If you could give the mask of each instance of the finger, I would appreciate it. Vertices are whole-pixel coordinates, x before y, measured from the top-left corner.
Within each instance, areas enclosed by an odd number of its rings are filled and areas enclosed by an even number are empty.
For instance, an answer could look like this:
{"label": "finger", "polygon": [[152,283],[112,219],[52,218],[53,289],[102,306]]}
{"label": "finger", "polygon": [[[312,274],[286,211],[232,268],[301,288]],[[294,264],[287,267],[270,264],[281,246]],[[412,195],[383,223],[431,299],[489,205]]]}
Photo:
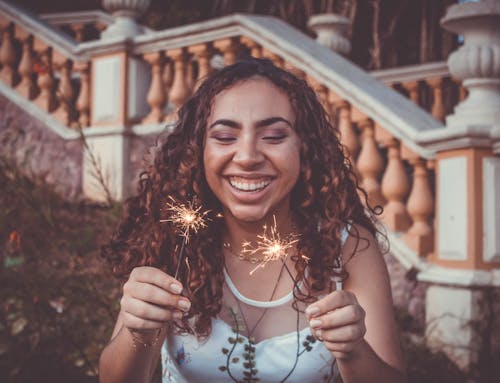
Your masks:
{"label": "finger", "polygon": [[122,307],[123,311],[132,315],[136,317],[151,321],[160,322],[166,322],[175,319],[182,319],[182,312],[178,310],[165,309],[165,308],[148,303],[134,298],[128,297],[122,297]]}
{"label": "finger", "polygon": [[324,346],[334,355],[336,359],[346,359],[347,357],[351,355],[355,348],[355,344],[351,343],[333,342],[327,341],[323,341]]}
{"label": "finger", "polygon": [[123,312],[123,322],[124,326],[130,329],[135,330],[139,330],[156,329],[165,327],[165,321],[156,321],[144,319],[127,312]]}
{"label": "finger", "polygon": [[336,328],[351,324],[358,323],[364,323],[365,313],[362,307],[358,304],[353,304],[336,309],[325,314],[314,317],[310,320],[310,327],[314,329],[323,329]]}
{"label": "finger", "polygon": [[348,291],[334,291],[323,298],[312,304],[306,308],[305,312],[308,318],[308,319],[322,315],[330,311],[352,304],[357,304],[357,300],[354,294]]}
{"label": "finger", "polygon": [[157,286],[152,284],[140,282],[133,280],[129,280],[124,284],[123,291],[123,296],[129,296],[144,301],[157,305],[169,307],[180,307],[179,304],[183,305],[182,307],[186,312],[190,307],[190,303],[188,299],[179,295],[168,292]]}
{"label": "finger", "polygon": [[[178,309],[188,312],[191,307],[191,302],[185,297],[168,293],[155,286],[143,283],[138,286],[127,287],[124,291],[121,302],[124,306],[133,299],[159,307],[165,308]],[[131,288],[131,292],[127,291]]]}
{"label": "finger", "polygon": [[365,334],[366,330],[364,324],[358,322],[358,323],[348,325],[337,328],[327,329],[318,329],[313,331],[316,337],[320,338],[324,341],[335,342],[355,342],[363,338]]}
{"label": "finger", "polygon": [[130,279],[140,282],[148,283],[153,284],[161,288],[171,292],[175,294],[180,294],[183,288],[181,283],[166,273],[158,269],[153,267],[144,266],[142,267],[138,267],[133,269],[130,275]]}

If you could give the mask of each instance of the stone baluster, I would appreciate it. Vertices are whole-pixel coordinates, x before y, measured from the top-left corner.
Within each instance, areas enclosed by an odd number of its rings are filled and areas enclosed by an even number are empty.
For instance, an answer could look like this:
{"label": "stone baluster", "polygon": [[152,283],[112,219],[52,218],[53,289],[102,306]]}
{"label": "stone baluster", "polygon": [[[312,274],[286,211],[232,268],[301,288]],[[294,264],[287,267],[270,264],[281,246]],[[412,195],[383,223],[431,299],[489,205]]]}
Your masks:
{"label": "stone baluster", "polygon": [[346,148],[351,159],[351,162],[355,160],[360,150],[360,145],[358,135],[357,135],[352,122],[351,113],[351,106],[348,102],[344,100],[339,100],[335,105],[339,130],[342,143]]}
{"label": "stone baluster", "polygon": [[79,123],[81,127],[85,127],[89,126],[90,122],[90,64],[86,62],[79,62],[75,64],[75,70],[80,73],[80,91],[76,103],[76,108],[79,114]]}
{"label": "stone baluster", "polygon": [[186,85],[190,91],[191,94],[193,92],[196,81],[195,74],[195,63],[191,57],[187,59],[186,64]]}
{"label": "stone baluster", "polygon": [[173,62],[166,57],[165,60],[163,67],[162,76],[162,80],[165,88],[167,99],[168,97],[168,92],[171,86],[172,86],[173,80],[174,67]]}
{"label": "stone baluster", "polygon": [[269,50],[264,48],[262,51],[262,55],[266,58],[273,62],[273,64],[280,68],[284,68],[284,59],[280,57],[280,56]]}
{"label": "stone baluster", "polygon": [[403,88],[408,92],[408,96],[411,101],[418,105],[419,105],[419,82],[417,81],[412,81],[408,82],[402,83]]}
{"label": "stone baluster", "polygon": [[374,121],[368,118],[364,118],[357,123],[362,133],[362,146],[356,163],[358,172],[361,177],[361,184],[367,193],[368,195],[368,201],[372,207],[378,205],[383,206],[385,202],[381,192],[381,189],[379,181],[380,176],[384,168],[384,162],[376,142],[375,140]]}
{"label": "stone baluster", "polygon": [[184,103],[188,98],[190,94],[190,90],[186,83],[186,69],[187,57],[185,49],[179,48],[167,52],[167,56],[173,61],[173,78],[171,87],[169,93],[168,97],[174,105],[175,109],[178,110]]}
{"label": "stone baluster", "polygon": [[79,42],[83,42],[85,37],[84,33],[85,31],[85,25],[82,23],[74,23],[76,24],[70,25],[71,30],[74,32],[75,36],[75,40]]}
{"label": "stone baluster", "polygon": [[22,54],[21,59],[19,63],[18,71],[21,77],[21,80],[16,89],[19,93],[25,97],[30,100],[36,96],[37,88],[33,76],[34,72],[33,68],[34,64],[33,49],[32,45],[33,41],[33,36],[26,33],[21,39],[22,43]]}
{"label": "stone baluster", "polygon": [[224,60],[225,65],[230,65],[235,63],[239,53],[241,47],[238,40],[234,38],[226,38],[228,39],[219,40],[214,42],[214,47],[219,50],[223,54]]}
{"label": "stone baluster", "polygon": [[457,78],[453,77],[452,76],[452,80],[455,85],[458,92],[458,100],[459,102],[464,101],[467,95],[467,91],[463,85],[461,80]]}
{"label": "stone baluster", "polygon": [[12,87],[16,84],[17,80],[16,65],[16,52],[14,44],[14,35],[13,31],[14,27],[12,23],[9,23],[3,30],[2,39],[2,43],[0,49],[0,62],[2,66],[0,73],[0,78],[7,84]]}
{"label": "stone baluster", "polygon": [[306,75],[305,72],[299,69],[287,61],[284,64],[283,69],[293,74],[297,77],[301,79],[306,79]]}
{"label": "stone baluster", "polygon": [[384,208],[382,219],[391,230],[396,231],[406,231],[410,225],[410,218],[406,209],[405,200],[410,190],[409,179],[401,158],[400,142],[393,138],[391,138],[384,143],[388,150],[388,162],[382,180],[382,193],[387,202]]}
{"label": "stone baluster", "polygon": [[70,126],[75,119],[75,113],[74,104],[75,92],[71,81],[72,67],[72,60],[60,57],[58,59],[54,59],[54,67],[59,71],[60,77],[56,93],[56,96],[59,103],[59,107],[55,113],[56,118],[62,121],[65,125]]}
{"label": "stone baluster", "polygon": [[312,77],[308,76],[307,77],[307,81],[313,90],[315,91],[317,96],[323,107],[324,108],[327,115],[331,115],[332,111],[328,100],[328,88]]}
{"label": "stone baluster", "polygon": [[442,89],[443,85],[443,79],[439,77],[426,80],[427,84],[431,87],[433,96],[433,102],[431,110],[431,114],[439,121],[444,121],[446,115],[444,106]]}
{"label": "stone baluster", "polygon": [[198,65],[198,74],[197,79],[194,85],[194,90],[198,89],[198,88],[204,80],[205,78],[209,76],[212,71],[210,60],[212,55],[212,50],[210,44],[200,44],[198,45],[190,46],[188,49],[189,52],[193,54],[197,61]]}
{"label": "stone baluster", "polygon": [[242,44],[249,48],[251,56],[257,58],[262,58],[262,47],[254,41],[249,38],[245,36],[242,36],[240,40],[241,44]]}
{"label": "stone baluster", "polygon": [[35,44],[39,59],[39,62],[35,64],[35,70],[38,75],[37,84],[40,90],[40,92],[34,102],[44,110],[50,113],[56,108],[56,101],[54,85],[55,83],[52,64],[52,49],[35,40]]}
{"label": "stone baluster", "polygon": [[164,118],[164,113],[163,111],[167,100],[164,87],[162,75],[164,60],[163,52],[154,52],[152,53],[148,53],[143,56],[144,60],[150,64],[152,76],[151,79],[151,84],[147,96],[147,102],[150,107],[150,113],[143,120],[144,123],[160,123]]}
{"label": "stone baluster", "polygon": [[404,238],[408,245],[416,251],[419,256],[424,256],[432,252],[434,239],[431,221],[434,210],[434,204],[433,195],[430,184],[428,172],[425,159],[416,157],[409,160],[414,169],[413,178],[413,183],[410,195],[407,202],[407,210],[412,219],[413,223],[406,234]]}

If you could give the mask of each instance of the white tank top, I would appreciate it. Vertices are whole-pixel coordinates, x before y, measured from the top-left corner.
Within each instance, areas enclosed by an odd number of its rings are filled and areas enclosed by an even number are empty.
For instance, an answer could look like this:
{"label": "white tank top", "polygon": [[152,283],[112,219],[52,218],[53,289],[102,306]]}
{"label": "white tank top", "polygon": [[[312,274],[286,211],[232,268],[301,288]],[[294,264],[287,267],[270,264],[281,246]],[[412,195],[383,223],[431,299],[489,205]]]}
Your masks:
{"label": "white tank top", "polygon": [[[324,345],[312,336],[310,327],[262,340],[252,344],[247,337],[234,331],[232,327],[221,319],[215,317],[212,321],[212,332],[207,339],[200,341],[193,335],[178,335],[170,334],[162,346],[161,357],[163,373],[162,382],[191,383],[201,383],[214,382],[219,383],[246,382],[253,369],[257,370],[253,377],[258,378],[258,382],[277,383],[286,378],[286,383],[297,383],[334,382],[338,372],[334,358]],[[224,271],[226,284],[236,298],[247,305],[264,308],[278,307],[290,303],[293,298],[293,291],[274,301],[257,301],[244,296],[238,290],[225,270]],[[253,352],[253,368],[249,362],[249,350]],[[342,232],[342,242],[346,242],[347,230]],[[337,281],[337,288],[343,287]]]}

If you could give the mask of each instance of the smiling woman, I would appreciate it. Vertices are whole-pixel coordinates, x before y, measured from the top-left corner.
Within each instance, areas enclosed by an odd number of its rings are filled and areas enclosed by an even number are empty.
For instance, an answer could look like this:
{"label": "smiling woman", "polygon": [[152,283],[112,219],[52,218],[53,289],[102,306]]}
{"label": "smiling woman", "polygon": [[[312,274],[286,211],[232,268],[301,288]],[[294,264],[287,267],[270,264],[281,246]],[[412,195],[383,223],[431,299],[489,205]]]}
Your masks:
{"label": "smiling woman", "polygon": [[290,204],[290,194],[298,179],[300,167],[300,140],[294,129],[295,117],[288,96],[271,82],[260,77],[254,77],[246,80],[222,92],[215,97],[206,132],[204,153],[205,175],[209,187],[221,203],[226,220],[233,219],[256,224],[258,229],[265,223],[265,219],[271,214],[277,215],[278,221],[285,221],[281,217],[288,212]]}
{"label": "smiling woman", "polygon": [[[330,123],[314,93],[306,83],[265,60],[251,59],[227,67],[208,78],[180,111],[178,124],[159,151],[154,162],[143,174],[138,195],[127,202],[127,209],[120,226],[104,252],[118,275],[126,278],[119,316],[111,340],[101,355],[100,372],[102,382],[147,382],[161,359],[164,382],[336,382],[340,374],[345,383],[372,381],[374,376],[385,382],[404,382],[404,368],[394,321],[388,275],[375,238],[376,231],[370,211],[363,206],[358,195],[366,195],[357,187],[356,177],[338,139],[338,132]],[[165,201],[173,200],[184,206],[195,206],[206,215],[208,225],[190,238],[188,246],[180,246],[174,220],[163,217]],[[178,266],[182,271],[174,280]]]}

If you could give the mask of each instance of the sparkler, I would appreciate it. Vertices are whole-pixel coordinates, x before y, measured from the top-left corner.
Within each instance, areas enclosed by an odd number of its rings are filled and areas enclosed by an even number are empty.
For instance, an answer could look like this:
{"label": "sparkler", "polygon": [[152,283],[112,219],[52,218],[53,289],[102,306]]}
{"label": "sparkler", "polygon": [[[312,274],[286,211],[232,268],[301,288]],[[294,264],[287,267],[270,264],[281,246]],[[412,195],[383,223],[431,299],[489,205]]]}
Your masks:
{"label": "sparkler", "polygon": [[343,290],[343,279],[341,276],[342,270],[343,272],[342,262],[340,258],[336,258],[334,261],[333,271],[334,269],[335,274],[332,278],[335,283],[336,289],[336,291],[340,291]]}
{"label": "sparkler", "polygon": [[273,215],[273,224],[269,230],[267,229],[267,225],[262,226],[264,230],[263,234],[257,236],[259,241],[256,247],[252,247],[251,243],[245,241],[242,245],[242,253],[251,257],[258,253],[264,256],[258,261],[258,265],[254,269],[250,271],[250,276],[259,268],[263,268],[268,262],[281,259],[284,262],[287,256],[287,251],[294,248],[294,246],[298,241],[297,234],[291,234],[282,239],[277,229],[276,219]]}
{"label": "sparkler", "polygon": [[[169,218],[160,220],[160,222],[171,222],[180,230],[180,234],[183,238],[179,255],[179,259],[174,277],[176,280],[178,275],[183,258],[184,249],[189,240],[191,233],[196,233],[201,229],[206,227],[206,216],[210,211],[202,211],[202,206],[197,206],[194,202],[190,201],[186,204],[176,202],[174,198],[169,197],[170,201],[166,203],[166,210],[171,213]],[[186,258],[186,264],[189,270],[189,263]]]}

